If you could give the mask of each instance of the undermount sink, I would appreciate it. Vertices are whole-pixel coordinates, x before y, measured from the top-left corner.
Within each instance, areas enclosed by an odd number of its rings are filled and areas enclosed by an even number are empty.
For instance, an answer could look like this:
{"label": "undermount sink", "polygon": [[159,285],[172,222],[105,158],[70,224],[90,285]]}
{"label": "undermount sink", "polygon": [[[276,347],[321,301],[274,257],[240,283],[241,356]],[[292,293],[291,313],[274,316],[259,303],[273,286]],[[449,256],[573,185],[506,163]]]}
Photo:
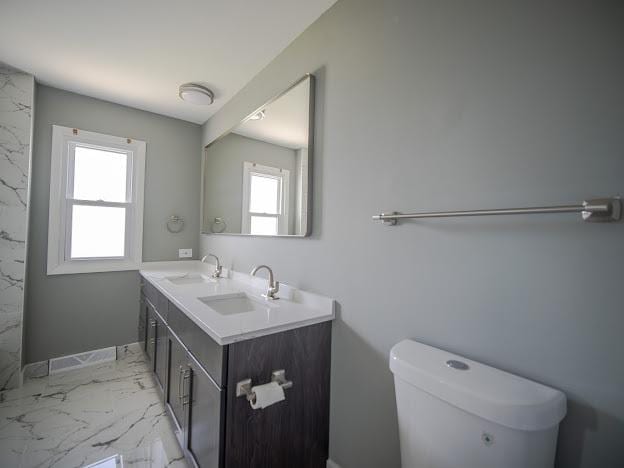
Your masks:
{"label": "undermount sink", "polygon": [[265,312],[278,306],[265,300],[253,298],[242,292],[229,294],[225,295],[197,298],[203,303],[210,307],[214,311],[222,315],[229,315],[246,313],[251,312]]}
{"label": "undermount sink", "polygon": [[207,276],[200,274],[194,273],[182,274],[184,275],[171,276],[165,277],[165,279],[176,285],[198,284],[205,283],[213,283],[217,281]]}

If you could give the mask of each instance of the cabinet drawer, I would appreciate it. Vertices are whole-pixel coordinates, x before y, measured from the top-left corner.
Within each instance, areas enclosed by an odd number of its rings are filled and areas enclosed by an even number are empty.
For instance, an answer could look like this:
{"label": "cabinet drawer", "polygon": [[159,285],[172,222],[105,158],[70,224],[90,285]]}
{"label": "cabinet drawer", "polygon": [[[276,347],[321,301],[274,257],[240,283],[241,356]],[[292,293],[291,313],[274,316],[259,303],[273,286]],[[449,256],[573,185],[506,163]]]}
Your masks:
{"label": "cabinet drawer", "polygon": [[147,298],[165,321],[167,321],[168,306],[168,302],[167,298],[154,287],[150,282],[143,278],[141,278],[141,291]]}
{"label": "cabinet drawer", "polygon": [[150,283],[146,279],[142,278],[141,289],[141,293],[155,306],[157,302],[158,293],[157,289]]}
{"label": "cabinet drawer", "polygon": [[163,294],[156,290],[157,294],[157,301],[154,305],[157,310],[161,316],[165,321],[165,323],[168,319],[168,305],[169,301],[168,300]]}
{"label": "cabinet drawer", "polygon": [[208,372],[214,381],[221,387],[224,385],[224,370],[225,372],[224,360],[226,348],[218,344],[213,340],[189,318],[173,304],[169,302],[168,319],[168,324],[171,329],[180,339],[186,348],[192,353],[195,358]]}

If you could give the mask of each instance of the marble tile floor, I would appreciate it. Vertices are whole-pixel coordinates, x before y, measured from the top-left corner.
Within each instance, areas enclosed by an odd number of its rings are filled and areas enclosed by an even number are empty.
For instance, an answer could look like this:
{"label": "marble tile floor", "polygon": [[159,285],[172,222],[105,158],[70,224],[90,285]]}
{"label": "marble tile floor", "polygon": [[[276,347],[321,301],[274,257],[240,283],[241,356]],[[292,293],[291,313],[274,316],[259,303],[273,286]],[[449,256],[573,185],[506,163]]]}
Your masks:
{"label": "marble tile floor", "polygon": [[117,361],[45,377],[28,379],[21,388],[0,393],[0,468],[61,468],[84,467],[120,454],[123,467],[142,468],[187,467],[163,404],[159,396],[142,352],[134,346],[119,354]]}

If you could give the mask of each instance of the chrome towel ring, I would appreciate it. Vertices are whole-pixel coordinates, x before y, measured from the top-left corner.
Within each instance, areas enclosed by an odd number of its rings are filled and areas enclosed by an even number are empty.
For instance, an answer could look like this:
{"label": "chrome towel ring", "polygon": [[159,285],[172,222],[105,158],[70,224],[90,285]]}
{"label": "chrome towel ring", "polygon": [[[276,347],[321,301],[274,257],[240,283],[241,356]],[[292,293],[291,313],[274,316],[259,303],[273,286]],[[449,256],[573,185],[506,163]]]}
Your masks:
{"label": "chrome towel ring", "polygon": [[210,231],[213,233],[223,233],[227,227],[227,226],[223,218],[219,217],[215,217],[213,222],[211,223],[210,227]]}
{"label": "chrome towel ring", "polygon": [[166,223],[166,226],[167,230],[171,233],[177,233],[181,232],[184,228],[184,219],[176,215],[171,215]]}

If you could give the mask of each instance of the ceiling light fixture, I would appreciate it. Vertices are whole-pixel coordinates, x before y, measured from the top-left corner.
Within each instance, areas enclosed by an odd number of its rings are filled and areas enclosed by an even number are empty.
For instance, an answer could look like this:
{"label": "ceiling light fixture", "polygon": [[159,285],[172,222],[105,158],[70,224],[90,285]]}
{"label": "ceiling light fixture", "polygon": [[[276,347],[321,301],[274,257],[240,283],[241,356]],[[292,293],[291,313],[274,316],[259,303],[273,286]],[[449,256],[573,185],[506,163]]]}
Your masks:
{"label": "ceiling light fixture", "polygon": [[248,118],[250,119],[248,120],[252,120],[256,121],[261,120],[265,118],[265,110],[262,110]]}
{"label": "ceiling light fixture", "polygon": [[179,86],[179,97],[183,100],[190,103],[198,105],[211,105],[214,101],[214,93],[208,88],[202,85],[195,83],[186,83]]}

